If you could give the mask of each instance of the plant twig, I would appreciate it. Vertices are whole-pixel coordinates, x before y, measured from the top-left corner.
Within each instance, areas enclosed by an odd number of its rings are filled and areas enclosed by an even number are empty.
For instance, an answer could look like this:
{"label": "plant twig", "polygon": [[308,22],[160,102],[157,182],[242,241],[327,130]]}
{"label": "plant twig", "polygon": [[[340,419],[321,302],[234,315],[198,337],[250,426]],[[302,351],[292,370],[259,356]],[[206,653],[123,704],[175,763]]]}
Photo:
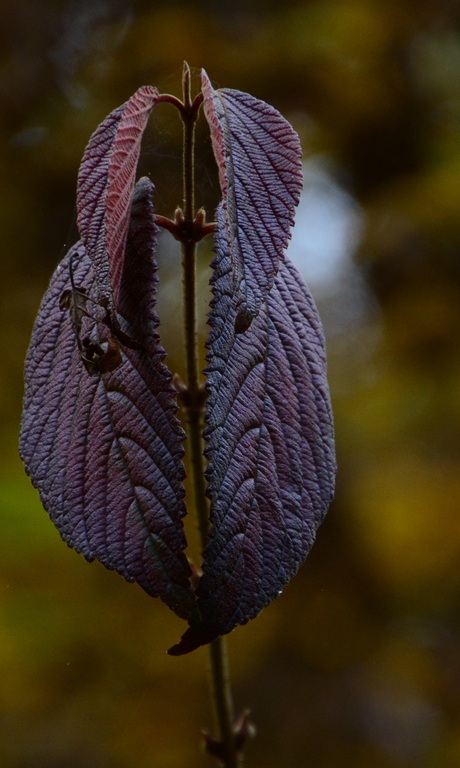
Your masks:
{"label": "plant twig", "polygon": [[[203,390],[199,381],[199,372],[196,321],[196,246],[194,212],[194,145],[195,125],[201,99],[191,100],[190,68],[185,63],[183,79],[184,108],[180,111],[184,128],[183,161],[184,185],[182,241],[186,362],[187,417],[194,500],[201,546],[203,550],[207,541],[209,526],[209,515],[205,484],[202,434],[204,414],[204,403]],[[206,737],[208,751],[216,755],[224,768],[239,768],[243,765],[237,749],[234,727],[234,715],[225,640],[220,637],[209,645],[211,691],[215,714],[215,721],[218,733],[217,738]],[[211,741],[215,748],[210,748]]]}
{"label": "plant twig", "polygon": [[220,737],[216,740],[205,735],[207,751],[212,754],[216,754],[223,768],[242,768],[243,764],[242,752],[237,751],[235,721],[227,652],[227,646],[225,638],[219,637],[210,644],[209,649],[210,671],[211,688],[214,702],[216,726]]}

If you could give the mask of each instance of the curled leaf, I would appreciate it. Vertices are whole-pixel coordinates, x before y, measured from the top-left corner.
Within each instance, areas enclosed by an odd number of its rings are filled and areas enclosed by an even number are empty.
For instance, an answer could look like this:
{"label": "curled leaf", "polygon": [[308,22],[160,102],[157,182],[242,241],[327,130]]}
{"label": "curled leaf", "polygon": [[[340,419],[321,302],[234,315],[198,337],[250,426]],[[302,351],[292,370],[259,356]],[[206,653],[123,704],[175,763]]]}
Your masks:
{"label": "curled leaf", "polygon": [[202,83],[205,115],[210,126],[213,149],[218,168],[223,200],[223,214],[227,230],[230,264],[234,285],[238,293],[238,311],[235,318],[237,332],[244,332],[256,314],[270,289],[283,259],[294,221],[294,212],[299,201],[302,185],[301,147],[297,134],[276,109],[246,93],[229,89],[214,90],[205,72],[202,73]]}
{"label": "curled leaf", "polygon": [[[136,350],[116,342],[117,365],[107,365],[107,355],[114,351],[114,339],[104,308],[86,298],[92,295],[96,281],[95,267],[82,241],[72,247],[53,275],[36,319],[25,367],[26,387],[21,431],[20,452],[33,483],[39,489],[42,502],[64,540],[89,560],[95,559],[139,585],[152,596],[159,595],[178,615],[189,619],[194,600],[189,583],[190,570],[184,553],[185,541],[181,517],[184,513],[182,430],[176,416],[175,392],[157,333],[158,320],[154,309],[157,281],[154,249],[156,238],[151,199],[152,184],[144,178],[137,185],[133,202],[118,304],[121,331],[137,342]],[[82,363],[82,351],[95,366],[91,376]],[[67,299],[74,296],[76,286],[78,291],[73,313]],[[79,320],[75,328],[75,312]]]}
{"label": "curled leaf", "polygon": [[190,626],[179,644],[171,649],[171,654],[185,653],[248,621],[279,594],[306,558],[333,495],[335,476],[335,460],[332,418],[326,375],[324,340],[320,321],[311,296],[294,266],[287,260],[282,263],[273,285],[251,326],[243,335],[235,333],[234,323],[238,310],[238,300],[233,291],[231,253],[224,216],[220,210],[216,242],[207,373],[208,400],[207,419],[208,492],[211,500],[211,530],[204,558],[203,574],[197,592],[201,623]]}
{"label": "curled leaf", "polygon": [[142,137],[151,111],[159,96],[157,89],[150,86],[142,86],[127,102],[116,109],[101,123],[91,137],[84,152],[78,176],[77,193],[77,221],[83,244],[94,266],[98,297],[104,299],[111,309],[117,307],[123,270],[123,263],[131,209],[131,204]]}

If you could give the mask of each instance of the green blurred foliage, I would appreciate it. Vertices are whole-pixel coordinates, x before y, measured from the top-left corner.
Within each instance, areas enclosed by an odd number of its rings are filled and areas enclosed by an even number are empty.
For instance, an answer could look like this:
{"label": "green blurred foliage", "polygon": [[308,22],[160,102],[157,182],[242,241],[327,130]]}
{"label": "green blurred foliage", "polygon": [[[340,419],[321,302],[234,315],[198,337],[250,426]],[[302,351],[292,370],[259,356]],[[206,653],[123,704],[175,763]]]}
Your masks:
{"label": "green blurred foliage", "polygon": [[[178,639],[182,624],[166,608],[95,564],[90,565],[62,544],[21,467],[16,446],[22,391],[22,365],[36,309],[54,266],[75,238],[75,179],[82,151],[96,125],[141,84],[150,83],[179,94],[182,61],[207,69],[215,84],[246,90],[278,107],[300,131],[306,159],[316,158],[360,212],[362,227],[346,269],[333,271],[316,295],[326,327],[339,459],[338,495],[307,563],[277,603],[229,638],[237,707],[251,706],[259,734],[248,750],[248,766],[295,768],[449,768],[460,765],[460,309],[460,12],[457,0],[327,0],[160,2],[110,0],[4,0],[0,6],[0,217],[2,257],[0,261],[1,421],[0,468],[0,764],[6,768],[188,768],[212,763],[198,751],[201,728],[212,725],[206,684],[206,650],[174,660],[164,650]],[[180,126],[168,106],[156,111],[144,143],[141,172],[150,173],[157,186],[157,209],[169,216],[181,199]],[[164,237],[160,253],[162,335],[172,369],[182,371],[179,255]],[[197,198],[211,213],[219,196],[205,125],[198,132]],[[210,249],[203,246],[200,279],[203,342]],[[301,268],[308,280],[310,266],[308,245]]]}

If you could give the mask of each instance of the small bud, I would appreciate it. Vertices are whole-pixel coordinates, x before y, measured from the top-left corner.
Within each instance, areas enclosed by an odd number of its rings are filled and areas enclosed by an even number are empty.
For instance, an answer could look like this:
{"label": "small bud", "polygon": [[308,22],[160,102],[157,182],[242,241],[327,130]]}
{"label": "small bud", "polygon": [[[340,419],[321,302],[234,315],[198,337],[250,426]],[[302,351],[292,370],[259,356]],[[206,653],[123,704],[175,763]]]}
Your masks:
{"label": "small bud", "polygon": [[195,223],[196,227],[201,229],[205,224],[206,222],[206,212],[205,210],[202,206],[198,211],[195,218]]}
{"label": "small bud", "polygon": [[238,717],[234,725],[235,739],[236,749],[239,754],[243,753],[247,743],[251,739],[255,737],[256,733],[256,728],[254,724],[250,719],[250,710],[244,710]]}
{"label": "small bud", "polygon": [[182,209],[179,205],[175,210],[174,217],[174,223],[175,223],[177,227],[181,227],[185,221],[185,217]]}

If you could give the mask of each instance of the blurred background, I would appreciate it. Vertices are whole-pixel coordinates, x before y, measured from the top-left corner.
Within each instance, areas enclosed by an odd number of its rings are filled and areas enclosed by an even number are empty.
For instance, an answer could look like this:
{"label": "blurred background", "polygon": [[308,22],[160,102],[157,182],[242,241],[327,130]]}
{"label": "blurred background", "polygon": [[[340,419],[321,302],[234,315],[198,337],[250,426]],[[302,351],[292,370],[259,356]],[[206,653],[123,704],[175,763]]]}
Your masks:
{"label": "blurred background", "polygon": [[[207,689],[205,648],[180,659],[165,654],[182,632],[182,623],[163,606],[95,563],[90,565],[63,544],[39,502],[17,456],[23,361],[38,305],[54,267],[75,239],[75,183],[83,147],[99,122],[144,83],[180,95],[182,62],[186,58],[196,75],[205,66],[215,85],[245,90],[277,107],[298,129],[304,150],[305,186],[290,254],[309,284],[320,309],[326,331],[339,463],[337,496],[308,561],[278,601],[228,638],[237,707],[250,707],[259,733],[248,749],[247,768],[453,768],[460,765],[460,15],[458,0],[197,0],[193,3],[131,0],[2,0],[0,7],[0,344],[2,364],[0,370],[0,765],[5,768],[193,768],[213,764],[200,750],[200,730],[213,726]],[[172,108],[162,104],[154,113],[144,143],[140,173],[150,173],[157,186],[156,210],[170,216],[181,199],[181,126]],[[179,255],[174,241],[164,237],[160,249],[161,332],[171,370],[181,372]],[[206,125],[201,125],[197,148],[197,201],[212,213],[219,196]],[[200,257],[200,304],[204,339],[210,250],[204,245]]]}

